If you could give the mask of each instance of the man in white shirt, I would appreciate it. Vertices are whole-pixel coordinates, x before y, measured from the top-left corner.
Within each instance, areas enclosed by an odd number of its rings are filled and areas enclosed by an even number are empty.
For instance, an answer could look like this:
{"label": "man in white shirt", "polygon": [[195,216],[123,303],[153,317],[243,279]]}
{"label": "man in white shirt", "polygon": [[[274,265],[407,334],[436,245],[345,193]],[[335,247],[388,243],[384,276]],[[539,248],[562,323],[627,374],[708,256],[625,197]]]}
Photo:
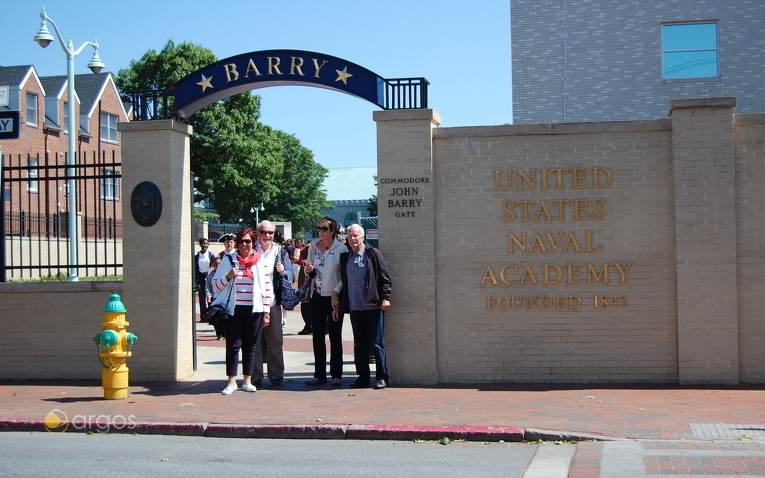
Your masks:
{"label": "man in white shirt", "polygon": [[[265,279],[263,283],[266,290],[264,294],[270,297],[270,324],[262,329],[257,343],[262,344],[261,336],[265,337],[267,354],[266,361],[268,368],[268,378],[273,388],[283,388],[284,367],[282,316],[280,283],[278,274],[287,277],[291,284],[293,276],[293,270],[289,256],[282,247],[274,242],[275,226],[269,221],[262,221],[258,226],[257,231],[258,239],[256,251],[261,256],[256,265],[261,277]],[[256,355],[252,381],[260,390],[264,378],[263,365],[263,356],[259,351]]]}

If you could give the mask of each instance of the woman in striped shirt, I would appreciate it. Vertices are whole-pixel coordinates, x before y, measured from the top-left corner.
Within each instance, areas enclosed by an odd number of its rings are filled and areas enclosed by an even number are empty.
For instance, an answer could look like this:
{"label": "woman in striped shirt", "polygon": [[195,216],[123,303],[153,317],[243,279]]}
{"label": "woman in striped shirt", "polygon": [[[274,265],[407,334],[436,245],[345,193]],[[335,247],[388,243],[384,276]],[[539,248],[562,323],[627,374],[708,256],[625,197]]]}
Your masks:
{"label": "woman in striped shirt", "polygon": [[228,377],[228,384],[221,393],[228,396],[238,389],[236,378],[238,370],[240,349],[242,356],[242,370],[244,378],[242,390],[249,392],[257,392],[256,388],[251,381],[255,359],[256,341],[260,328],[268,325],[270,320],[270,297],[264,297],[263,279],[255,266],[260,256],[255,250],[254,243],[256,235],[250,228],[239,231],[235,239],[237,254],[226,255],[217,270],[212,284],[216,292],[216,298],[212,305],[220,305],[227,308],[228,318],[225,322],[226,356],[226,373]]}

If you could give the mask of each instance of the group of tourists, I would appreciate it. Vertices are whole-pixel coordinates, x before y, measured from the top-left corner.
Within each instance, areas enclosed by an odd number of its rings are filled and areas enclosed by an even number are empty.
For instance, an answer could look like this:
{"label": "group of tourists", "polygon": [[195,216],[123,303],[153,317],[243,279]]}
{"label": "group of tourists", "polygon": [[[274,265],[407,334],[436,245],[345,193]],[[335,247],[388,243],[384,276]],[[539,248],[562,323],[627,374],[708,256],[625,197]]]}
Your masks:
{"label": "group of tourists", "polygon": [[[239,389],[237,381],[241,354],[243,380],[241,391],[254,392],[261,388],[264,379],[263,362],[267,364],[268,380],[272,388],[282,388],[284,379],[282,287],[302,286],[307,282],[301,310],[305,326],[298,334],[312,334],[315,369],[312,378],[305,383],[310,387],[328,384],[325,333],[328,332],[330,344],[329,377],[333,386],[342,386],[343,364],[342,332],[344,315],[350,316],[354,339],[354,359],[357,376],[350,388],[371,387],[378,389],[387,388],[389,380],[384,339],[384,314],[390,306],[391,279],[386,263],[379,250],[364,243],[365,231],[359,224],[348,226],[346,242],[339,237],[337,222],[328,216],[317,221],[318,238],[303,246],[300,240],[282,245],[275,242],[276,228],[270,221],[262,221],[255,230],[247,228],[230,237],[222,237],[225,248],[218,257],[208,251],[209,243],[206,239],[199,239],[200,251],[195,255],[196,281],[202,315],[209,305],[225,309],[227,318],[215,326],[218,339],[226,341],[226,374],[229,380],[221,394],[228,395]],[[376,375],[372,382],[370,367],[370,349],[374,356]]]}

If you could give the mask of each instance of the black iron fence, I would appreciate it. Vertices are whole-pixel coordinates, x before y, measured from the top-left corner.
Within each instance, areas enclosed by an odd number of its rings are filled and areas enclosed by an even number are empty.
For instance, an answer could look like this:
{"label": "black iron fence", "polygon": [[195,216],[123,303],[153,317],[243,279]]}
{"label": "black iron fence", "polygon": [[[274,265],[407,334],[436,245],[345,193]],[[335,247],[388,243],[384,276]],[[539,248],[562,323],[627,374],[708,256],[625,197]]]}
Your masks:
{"label": "black iron fence", "polygon": [[[69,274],[75,268],[79,276],[122,275],[122,217],[121,166],[114,153],[98,155],[94,153],[90,158],[82,157],[84,164],[66,165],[66,157],[55,155],[3,155],[0,159],[0,192],[0,277],[0,281],[43,278]],[[72,217],[76,222],[76,235],[71,239],[77,241],[77,257],[73,261],[70,255],[69,221]],[[75,183],[77,206],[75,213],[70,214],[69,193],[70,179]]]}
{"label": "black iron fence", "polygon": [[414,78],[388,79],[384,80],[385,86],[385,101],[384,108],[387,110],[400,109],[421,109],[428,108],[428,90],[429,82],[424,78]]}
{"label": "black iron fence", "polygon": [[132,94],[133,110],[131,121],[140,121],[176,118],[174,102],[174,88],[163,91],[148,91],[136,92]]}

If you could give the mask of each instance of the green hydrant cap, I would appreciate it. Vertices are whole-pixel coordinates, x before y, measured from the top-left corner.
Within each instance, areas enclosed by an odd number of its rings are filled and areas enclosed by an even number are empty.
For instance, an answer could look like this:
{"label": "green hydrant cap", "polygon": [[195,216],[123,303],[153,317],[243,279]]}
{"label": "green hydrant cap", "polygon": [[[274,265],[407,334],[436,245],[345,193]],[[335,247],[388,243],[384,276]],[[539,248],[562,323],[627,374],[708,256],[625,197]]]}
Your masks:
{"label": "green hydrant cap", "polygon": [[112,330],[106,330],[101,333],[100,338],[100,342],[102,346],[108,347],[112,347],[116,345],[119,341],[119,337],[118,333]]}
{"label": "green hydrant cap", "polygon": [[124,305],[121,301],[120,295],[113,293],[110,297],[110,302],[105,307],[104,312],[128,312]]}

